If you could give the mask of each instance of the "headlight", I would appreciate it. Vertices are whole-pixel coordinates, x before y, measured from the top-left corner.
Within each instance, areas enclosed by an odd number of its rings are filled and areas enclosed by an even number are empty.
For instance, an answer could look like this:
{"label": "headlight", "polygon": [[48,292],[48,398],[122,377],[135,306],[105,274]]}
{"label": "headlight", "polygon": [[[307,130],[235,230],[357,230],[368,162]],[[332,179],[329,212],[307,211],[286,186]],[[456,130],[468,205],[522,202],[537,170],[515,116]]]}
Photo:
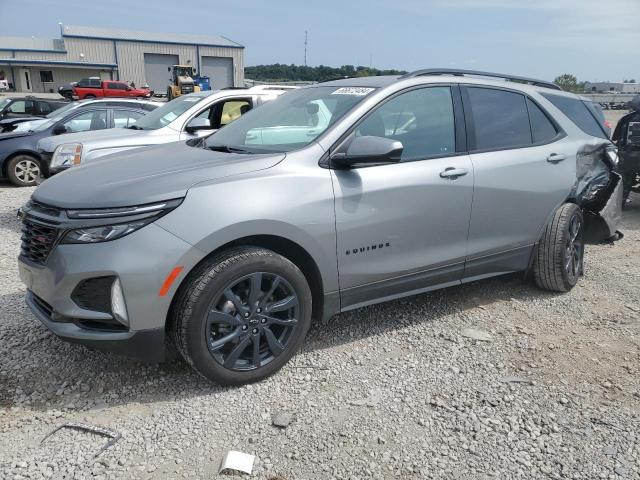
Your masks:
{"label": "headlight", "polygon": [[105,242],[118,239],[136,231],[166,214],[180,205],[183,199],[173,199],[158,203],[137,206],[100,209],[67,210],[68,218],[90,220],[96,223],[104,223],[100,225],[92,225],[70,230],[62,237],[61,244],[81,244]]}
{"label": "headlight", "polygon": [[62,240],[61,243],[74,244],[105,242],[121,238],[141,228],[151,222],[153,218],[140,221],[115,225],[107,225],[96,227],[78,229],[69,231]]}
{"label": "headlight", "polygon": [[56,148],[52,156],[50,168],[70,167],[81,164],[82,148],[82,143],[70,143],[60,145]]}

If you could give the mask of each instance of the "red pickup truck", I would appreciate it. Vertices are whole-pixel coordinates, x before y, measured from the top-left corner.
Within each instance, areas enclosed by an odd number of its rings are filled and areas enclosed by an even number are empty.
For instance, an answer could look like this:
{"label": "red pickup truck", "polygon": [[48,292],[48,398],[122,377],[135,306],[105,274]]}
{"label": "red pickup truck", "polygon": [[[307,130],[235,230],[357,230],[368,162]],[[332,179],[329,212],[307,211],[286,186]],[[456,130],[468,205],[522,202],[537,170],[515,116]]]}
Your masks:
{"label": "red pickup truck", "polygon": [[109,97],[123,97],[146,98],[150,97],[152,93],[148,88],[134,88],[125,82],[119,81],[102,81],[89,84],[78,84],[73,89],[73,100]]}

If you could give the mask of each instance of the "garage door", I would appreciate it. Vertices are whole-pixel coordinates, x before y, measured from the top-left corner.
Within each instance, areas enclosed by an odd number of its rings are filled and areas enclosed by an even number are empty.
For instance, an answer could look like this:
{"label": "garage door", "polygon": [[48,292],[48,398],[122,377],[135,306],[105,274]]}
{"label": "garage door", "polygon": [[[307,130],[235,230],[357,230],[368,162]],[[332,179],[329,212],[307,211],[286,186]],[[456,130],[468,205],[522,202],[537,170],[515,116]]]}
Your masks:
{"label": "garage door", "polygon": [[234,86],[233,58],[203,56],[201,66],[201,74],[210,77],[212,89],[220,89]]}
{"label": "garage door", "polygon": [[179,63],[179,58],[177,55],[159,54],[152,54],[144,53],[145,75],[146,81],[151,89],[155,92],[166,92],[169,83],[171,78],[171,74],[168,70],[168,68]]}

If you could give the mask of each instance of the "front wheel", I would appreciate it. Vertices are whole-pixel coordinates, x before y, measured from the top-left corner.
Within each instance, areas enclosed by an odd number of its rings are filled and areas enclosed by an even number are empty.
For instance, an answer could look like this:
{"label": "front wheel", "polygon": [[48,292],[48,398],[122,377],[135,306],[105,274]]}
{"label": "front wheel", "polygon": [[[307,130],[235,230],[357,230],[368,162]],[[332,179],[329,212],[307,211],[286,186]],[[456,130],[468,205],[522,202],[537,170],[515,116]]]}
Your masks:
{"label": "front wheel", "polygon": [[24,154],[13,157],[7,164],[7,178],[15,185],[21,187],[35,186],[37,178],[41,175],[41,169],[39,160],[32,156]]}
{"label": "front wheel", "polygon": [[221,384],[236,385],[258,381],[276,372],[290,359],[301,346],[311,321],[312,299],[311,292],[305,277],[298,267],[285,258],[269,250],[253,247],[240,247],[215,256],[196,270],[182,288],[172,311],[170,327],[174,343],[185,360],[204,377]]}
{"label": "front wheel", "polygon": [[96,96],[92,94],[87,94],[89,95],[85,95],[84,99],[95,99],[96,97]]}
{"label": "front wheel", "polygon": [[568,203],[561,206],[556,212],[550,223],[546,226],[536,250],[536,256],[534,264],[534,275],[537,285],[541,288],[552,291],[567,292],[575,286],[583,272],[584,244],[583,238],[584,226],[584,218],[581,210],[576,204]]}

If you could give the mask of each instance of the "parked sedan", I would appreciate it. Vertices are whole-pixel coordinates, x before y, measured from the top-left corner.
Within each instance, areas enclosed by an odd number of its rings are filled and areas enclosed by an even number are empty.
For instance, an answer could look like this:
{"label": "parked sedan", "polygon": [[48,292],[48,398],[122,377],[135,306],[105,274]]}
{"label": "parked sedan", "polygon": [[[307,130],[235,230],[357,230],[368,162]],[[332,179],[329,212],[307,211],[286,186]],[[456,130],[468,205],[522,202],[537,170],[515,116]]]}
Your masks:
{"label": "parked sedan", "polygon": [[130,126],[149,111],[155,109],[158,104],[151,102],[145,102],[144,108],[140,101],[134,101],[118,100],[115,105],[111,105],[107,102],[96,102],[85,107],[71,109],[36,126],[31,130],[0,134],[0,177],[6,177],[17,186],[34,186],[38,177],[42,174],[46,175],[48,168],[48,161],[37,152],[37,142],[45,137],[88,131]]}
{"label": "parked sedan", "polygon": [[39,117],[35,116],[0,120],[0,133],[16,131],[26,132],[47,121],[52,118],[60,116],[76,109],[82,108],[99,103],[104,106],[115,106],[138,107],[144,110],[150,111],[155,109],[159,104],[145,100],[119,99],[90,99],[74,102],[69,102],[63,107],[49,114],[45,117]]}

